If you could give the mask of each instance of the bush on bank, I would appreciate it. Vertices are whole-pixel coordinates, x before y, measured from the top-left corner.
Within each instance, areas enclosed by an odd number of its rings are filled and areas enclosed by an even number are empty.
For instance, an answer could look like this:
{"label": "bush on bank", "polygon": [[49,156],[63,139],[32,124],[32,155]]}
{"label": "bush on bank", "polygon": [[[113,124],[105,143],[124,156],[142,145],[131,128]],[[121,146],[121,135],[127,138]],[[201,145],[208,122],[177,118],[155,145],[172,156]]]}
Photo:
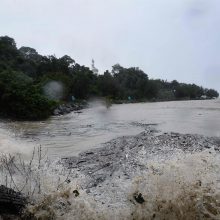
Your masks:
{"label": "bush on bank", "polygon": [[33,80],[31,78],[20,72],[17,72],[8,70],[6,71],[0,72],[0,109],[1,115],[17,119],[34,120],[46,119],[50,116],[53,110],[56,105],[55,101],[47,99],[43,94],[40,87],[33,84]]}

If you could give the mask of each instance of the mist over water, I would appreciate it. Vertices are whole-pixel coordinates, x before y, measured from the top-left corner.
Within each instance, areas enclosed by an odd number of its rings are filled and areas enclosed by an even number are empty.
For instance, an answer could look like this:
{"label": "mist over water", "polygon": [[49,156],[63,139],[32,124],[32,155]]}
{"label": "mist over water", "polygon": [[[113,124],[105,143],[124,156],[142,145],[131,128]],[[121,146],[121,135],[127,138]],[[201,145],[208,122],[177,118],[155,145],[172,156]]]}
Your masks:
{"label": "mist over water", "polygon": [[15,155],[21,154],[24,158],[29,159],[30,156],[34,148],[33,144],[19,138],[13,133],[7,130],[0,127],[0,149],[1,147],[0,155],[4,154],[8,154]]}

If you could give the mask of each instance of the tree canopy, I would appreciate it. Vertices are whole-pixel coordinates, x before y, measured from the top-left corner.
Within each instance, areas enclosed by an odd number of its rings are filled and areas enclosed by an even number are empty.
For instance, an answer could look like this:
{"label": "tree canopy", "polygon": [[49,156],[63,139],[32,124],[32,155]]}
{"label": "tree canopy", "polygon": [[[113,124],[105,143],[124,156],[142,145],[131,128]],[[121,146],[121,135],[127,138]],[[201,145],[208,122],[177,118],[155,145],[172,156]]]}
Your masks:
{"label": "tree canopy", "polygon": [[[208,89],[192,84],[181,83],[176,80],[169,82],[159,79],[149,79],[149,75],[137,67],[123,67],[119,64],[115,64],[111,70],[107,70],[102,74],[96,74],[99,72],[82,65],[76,63],[74,59],[67,55],[57,58],[55,55],[45,56],[40,55],[34,48],[24,46],[18,49],[16,45],[15,40],[7,36],[2,36],[0,39],[0,103],[1,107],[0,111],[1,115],[7,115],[11,117],[25,119],[39,119],[48,117],[57,104],[57,101],[70,101],[72,96],[78,99],[86,99],[93,96],[110,97],[113,101],[122,100],[136,101],[147,100],[168,100],[191,99],[199,99],[203,97],[214,98],[219,96],[218,92],[213,89]],[[46,94],[44,88],[51,81],[60,83],[64,87],[62,96],[54,100]],[[57,85],[55,83],[49,85]]]}

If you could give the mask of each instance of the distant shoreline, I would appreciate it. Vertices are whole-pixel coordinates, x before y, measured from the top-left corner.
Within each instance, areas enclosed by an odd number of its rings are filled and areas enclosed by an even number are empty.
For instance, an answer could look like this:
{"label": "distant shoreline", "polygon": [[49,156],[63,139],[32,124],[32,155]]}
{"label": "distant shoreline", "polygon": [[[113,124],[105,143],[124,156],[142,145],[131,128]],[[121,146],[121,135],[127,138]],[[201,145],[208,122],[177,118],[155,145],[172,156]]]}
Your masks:
{"label": "distant shoreline", "polygon": [[134,100],[130,101],[126,100],[113,100],[113,104],[120,104],[135,103],[146,103],[161,102],[171,102],[175,101],[173,102],[178,101],[194,101],[205,100],[203,101],[208,100],[214,100],[219,98],[210,98],[202,99],[204,98],[199,98],[193,99],[187,98],[185,99],[174,99],[170,100],[172,99],[168,100],[170,99],[165,100],[167,99],[163,99],[147,100],[149,99],[143,100]]}
{"label": "distant shoreline", "polygon": [[[82,101],[74,102],[70,102],[64,103],[58,106],[53,112],[52,116],[60,116],[68,114],[72,112],[74,112],[81,113],[81,109],[82,110],[89,107],[89,102],[88,100],[84,100]],[[185,99],[167,100],[130,100],[132,101],[124,100],[108,100],[107,98],[103,97],[98,97],[97,99],[105,100],[105,103],[108,109],[112,104],[120,104],[118,105],[125,104],[129,104],[148,103],[153,103],[166,102],[185,101],[189,101],[210,100],[214,100],[214,98],[204,99]]]}

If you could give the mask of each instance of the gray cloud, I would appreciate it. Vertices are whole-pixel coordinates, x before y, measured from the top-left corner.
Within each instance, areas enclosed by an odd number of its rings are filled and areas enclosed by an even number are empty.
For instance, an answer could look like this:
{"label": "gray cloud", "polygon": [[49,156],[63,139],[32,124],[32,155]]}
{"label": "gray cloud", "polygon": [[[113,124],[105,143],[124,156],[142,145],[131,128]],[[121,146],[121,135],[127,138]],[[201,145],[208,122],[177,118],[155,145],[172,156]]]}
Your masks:
{"label": "gray cloud", "polygon": [[[97,66],[101,72],[106,69],[110,69],[112,65],[118,62],[122,65],[127,66],[139,66],[153,78],[162,78],[170,80],[175,79],[186,82],[191,82],[215,88],[220,90],[220,85],[217,84],[215,79],[220,75],[216,67],[215,76],[211,75],[209,71],[212,66],[216,66],[220,52],[220,32],[218,28],[220,20],[220,4],[219,0],[185,0],[181,1],[171,0],[104,0],[37,0],[28,1],[24,0],[1,0],[0,17],[1,35],[8,35],[15,38],[19,46],[25,45],[36,48],[38,52],[46,55],[53,54],[60,56],[67,54],[71,56],[78,62],[90,66],[92,57],[94,58]],[[210,76],[214,80],[207,80]]]}
{"label": "gray cloud", "polygon": [[195,18],[196,18],[206,15],[208,13],[210,5],[211,4],[204,0],[193,0],[191,1],[187,4],[186,15],[187,16],[194,19]]}

